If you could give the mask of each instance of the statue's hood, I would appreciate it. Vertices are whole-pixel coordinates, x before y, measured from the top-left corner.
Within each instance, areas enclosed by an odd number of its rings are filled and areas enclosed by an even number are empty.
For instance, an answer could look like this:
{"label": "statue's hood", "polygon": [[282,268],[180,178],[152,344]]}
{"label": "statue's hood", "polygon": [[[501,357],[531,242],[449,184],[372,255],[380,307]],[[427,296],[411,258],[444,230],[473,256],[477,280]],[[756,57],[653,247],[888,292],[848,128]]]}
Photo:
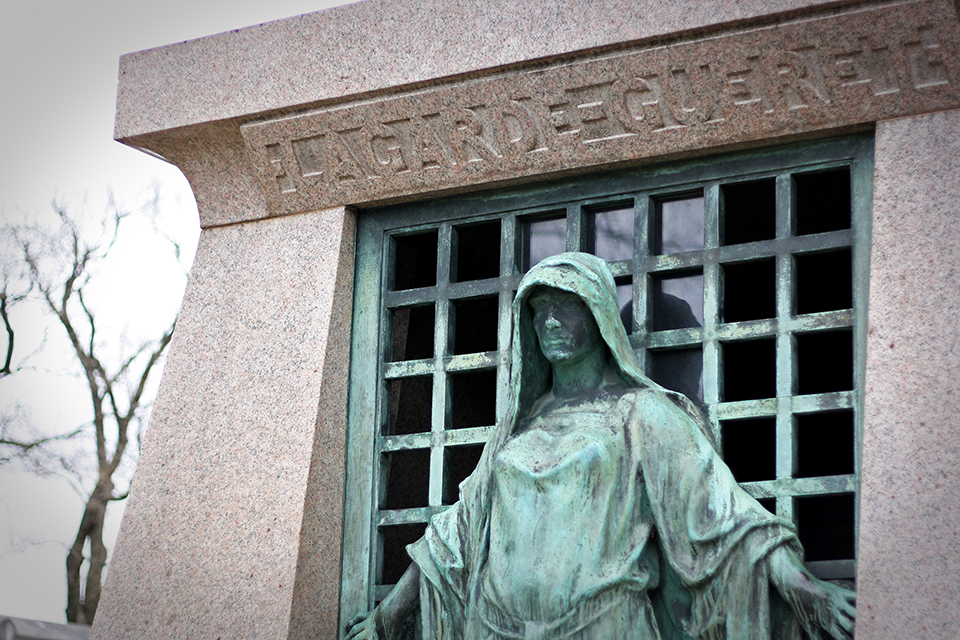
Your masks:
{"label": "statue's hood", "polygon": [[534,327],[528,300],[537,287],[551,287],[575,294],[582,299],[592,314],[610,354],[612,362],[627,385],[631,387],[649,387],[657,385],[644,375],[630,343],[620,317],[615,281],[605,261],[591,254],[571,252],[548,257],[531,269],[521,281],[512,308],[513,322],[511,386],[515,393],[513,410],[517,419],[522,419],[536,400],[550,389],[550,365],[541,353]]}

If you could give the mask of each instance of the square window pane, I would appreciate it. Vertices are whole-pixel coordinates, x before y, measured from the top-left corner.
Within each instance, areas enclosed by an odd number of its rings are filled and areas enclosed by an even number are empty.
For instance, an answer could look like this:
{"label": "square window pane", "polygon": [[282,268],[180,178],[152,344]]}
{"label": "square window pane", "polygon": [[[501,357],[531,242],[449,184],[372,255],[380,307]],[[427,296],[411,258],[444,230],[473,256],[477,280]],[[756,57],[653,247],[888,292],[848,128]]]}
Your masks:
{"label": "square window pane", "polygon": [[409,555],[406,551],[406,546],[415,542],[423,536],[426,528],[426,523],[411,524],[387,526],[381,527],[380,531],[382,538],[382,551],[379,584],[386,585],[396,584],[408,567],[411,561]]}
{"label": "square window pane", "polygon": [[776,269],[775,260],[771,258],[756,261],[726,264],[722,265],[723,281],[723,322],[736,322],[772,318],[776,316]]}
{"label": "square window pane", "polygon": [[854,513],[854,494],[839,494],[835,495],[801,497],[795,498],[795,511],[799,537],[805,552],[805,560],[809,562],[816,561],[854,559],[855,542]]}
{"label": "square window pane", "polygon": [[701,195],[689,198],[663,201],[658,203],[657,207],[658,215],[657,225],[658,231],[655,235],[655,253],[663,255],[704,249],[704,199]]}
{"label": "square window pane", "polygon": [[497,373],[495,369],[453,373],[449,375],[451,406],[451,428],[456,429],[494,425],[496,421],[496,391]]}
{"label": "square window pane", "polygon": [[653,331],[702,326],[704,306],[704,282],[702,274],[671,277],[656,277],[653,282],[652,292],[653,296]]}
{"label": "square window pane", "polygon": [[803,314],[846,309],[852,308],[852,253],[850,248],[844,248],[836,251],[808,254],[799,254],[794,256],[797,300],[797,314]]}
{"label": "square window pane", "polygon": [[772,514],[776,515],[776,505],[777,501],[776,498],[764,498],[756,500],[761,506]]}
{"label": "square window pane", "polygon": [[770,338],[756,340],[722,343],[723,381],[723,402],[746,400],[770,398],[776,397],[776,353],[775,340]]}
{"label": "square window pane", "polygon": [[834,170],[794,175],[794,180],[796,199],[796,221],[797,235],[805,235],[851,228],[851,192],[849,167]]}
{"label": "square window pane", "polygon": [[394,246],[394,290],[404,290],[424,287],[435,286],[436,282],[438,243],[438,233],[436,229],[423,233],[398,236],[393,236]]}
{"label": "square window pane", "polygon": [[797,458],[795,477],[811,477],[854,474],[854,424],[852,411],[796,415],[795,419]]}
{"label": "square window pane", "polygon": [[849,329],[796,335],[798,391],[800,395],[852,390],[853,386],[853,356],[852,333]]}
{"label": "square window pane", "polygon": [[416,449],[405,451],[392,451],[383,455],[383,476],[386,480],[386,490],[382,506],[383,509],[400,509],[424,507],[428,506],[430,455],[429,449]]}
{"label": "square window pane", "polygon": [[740,244],[775,238],[776,224],[776,194],[775,179],[771,178],[757,181],[722,185],[722,245]]}
{"label": "square window pane", "polygon": [[477,465],[485,445],[479,444],[476,445],[468,445],[445,447],[444,456],[443,504],[453,504],[459,500],[459,484],[473,472]]}
{"label": "square window pane", "polygon": [[498,296],[459,300],[453,302],[455,317],[454,355],[497,351],[497,337],[499,302]]}
{"label": "square window pane", "polygon": [[416,433],[429,432],[431,428],[432,402],[432,379],[430,375],[387,380],[388,390],[389,411],[387,427],[389,435],[402,435]]}
{"label": "square window pane", "polygon": [[772,417],[722,421],[721,426],[723,459],[734,475],[737,482],[772,480],[776,478],[776,419]]}
{"label": "square window pane", "polygon": [[702,381],[703,359],[701,348],[687,348],[651,352],[651,378],[656,382],[666,388],[684,394],[697,406],[703,406],[703,386]]}
{"label": "square window pane", "polygon": [[500,220],[456,227],[456,276],[453,281],[460,282],[498,277],[500,261]]}
{"label": "square window pane", "polygon": [[632,334],[633,330],[633,286],[631,278],[621,278],[616,280],[618,303],[620,311],[620,317],[623,324],[628,335]]}
{"label": "square window pane", "polygon": [[545,218],[524,219],[522,227],[523,235],[523,254],[522,267],[525,272],[547,257],[561,253],[566,252],[566,217],[564,215]]}
{"label": "square window pane", "polygon": [[400,308],[391,311],[392,337],[392,351],[390,361],[394,362],[432,358],[434,354],[434,333],[435,311],[434,304]]}
{"label": "square window pane", "polygon": [[632,207],[626,207],[610,210],[593,212],[588,215],[587,222],[588,250],[599,257],[609,262],[633,259],[634,239],[634,211]]}

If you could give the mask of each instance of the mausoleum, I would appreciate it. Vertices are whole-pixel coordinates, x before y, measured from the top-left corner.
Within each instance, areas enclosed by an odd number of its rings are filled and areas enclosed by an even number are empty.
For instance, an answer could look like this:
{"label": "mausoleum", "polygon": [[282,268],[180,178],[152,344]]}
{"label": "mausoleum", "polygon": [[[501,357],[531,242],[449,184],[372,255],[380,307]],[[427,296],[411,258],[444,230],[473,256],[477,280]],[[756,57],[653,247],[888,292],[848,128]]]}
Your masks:
{"label": "mausoleum", "polygon": [[795,523],[812,574],[856,588],[858,640],[945,639],[960,636],[960,381],[960,5],[949,0],[749,0],[699,3],[609,0],[368,0],[354,4],[121,57],[115,136],[118,140],[178,166],[190,181],[199,205],[202,234],[93,631],[94,640],[169,638],[338,639],[349,619],[382,600],[410,562],[403,547],[420,538],[429,519],[457,501],[457,487],[472,471],[510,396],[510,307],[522,275],[543,257],[567,251],[591,252],[609,263],[630,343],[648,376],[698,405],[734,478],[767,509]]}

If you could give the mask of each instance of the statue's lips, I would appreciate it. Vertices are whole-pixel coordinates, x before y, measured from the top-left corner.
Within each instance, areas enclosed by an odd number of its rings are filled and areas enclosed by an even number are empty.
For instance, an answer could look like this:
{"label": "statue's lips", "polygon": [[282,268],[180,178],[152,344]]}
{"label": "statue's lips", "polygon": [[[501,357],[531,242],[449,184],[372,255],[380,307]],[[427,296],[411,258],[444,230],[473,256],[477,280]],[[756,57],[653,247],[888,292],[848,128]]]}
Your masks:
{"label": "statue's lips", "polygon": [[558,335],[560,336],[547,336],[542,341],[544,347],[566,347],[571,346],[571,339],[566,336]]}

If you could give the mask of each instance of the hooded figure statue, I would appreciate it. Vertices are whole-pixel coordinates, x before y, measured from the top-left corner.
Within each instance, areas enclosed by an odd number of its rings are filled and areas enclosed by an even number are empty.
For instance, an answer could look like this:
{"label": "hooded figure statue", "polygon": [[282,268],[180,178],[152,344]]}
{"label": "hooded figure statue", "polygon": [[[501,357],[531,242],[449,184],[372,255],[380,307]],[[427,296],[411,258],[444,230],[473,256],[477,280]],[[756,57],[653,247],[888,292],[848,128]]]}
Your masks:
{"label": "hooded figure statue", "polygon": [[[543,260],[522,278],[512,309],[511,400],[474,473],[461,484],[459,502],[431,519],[423,538],[408,547],[418,581],[421,631],[423,640],[567,639],[571,640],[765,640],[798,637],[799,622],[811,632],[822,626],[837,638],[850,638],[853,621],[852,592],[815,580],[798,562],[803,553],[791,524],[771,514],[740,488],[719,456],[700,412],[686,397],[660,387],[643,374],[620,319],[614,280],[604,260],[582,253],[564,253]],[[560,375],[577,339],[552,336],[550,326],[579,322],[599,346],[581,349],[597,355],[596,378],[574,394],[562,393]],[[374,611],[367,626],[383,638],[395,627]],[[794,583],[812,584],[824,592],[805,601]],[[794,616],[769,587],[772,581],[799,616]],[[353,623],[347,638],[363,638],[362,623]],[[405,607],[384,602],[394,618]]]}

